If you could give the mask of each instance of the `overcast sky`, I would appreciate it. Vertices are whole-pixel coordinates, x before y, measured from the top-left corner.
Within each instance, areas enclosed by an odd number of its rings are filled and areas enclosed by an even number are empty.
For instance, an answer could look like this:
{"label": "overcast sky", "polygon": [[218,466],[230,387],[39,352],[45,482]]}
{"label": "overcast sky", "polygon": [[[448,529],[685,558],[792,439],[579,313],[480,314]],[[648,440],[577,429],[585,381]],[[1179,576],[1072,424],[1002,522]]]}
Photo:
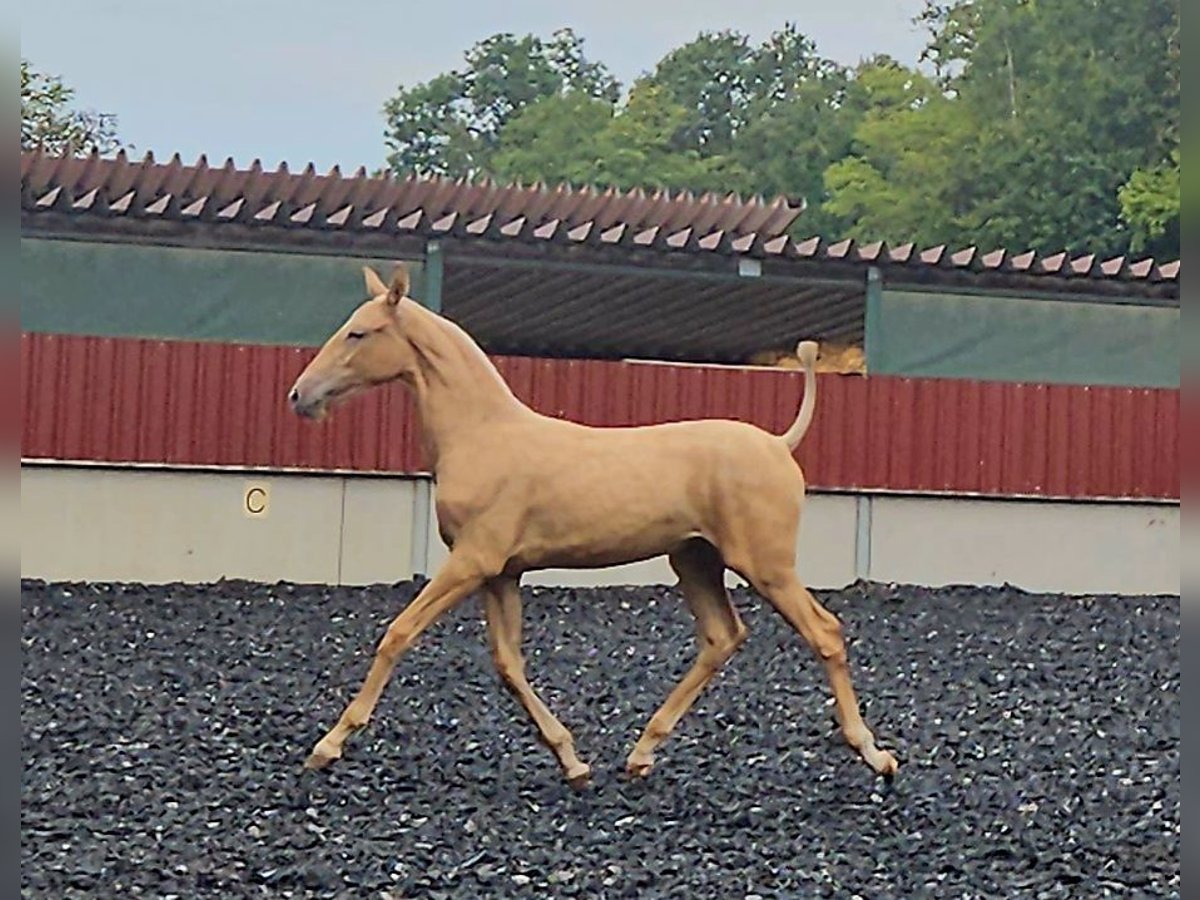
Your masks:
{"label": "overcast sky", "polygon": [[499,31],[545,35],[560,27],[571,27],[584,38],[587,56],[605,62],[624,85],[702,30],[737,29],[759,41],[790,20],[816,41],[820,53],[848,64],[880,51],[915,65],[924,37],[911,21],[924,4],[919,0],[835,0],[831,2],[781,2],[777,0],[459,0],[452,2],[265,0],[55,0],[21,7],[21,53],[37,69],[62,76],[77,92],[77,105],[117,114],[121,139],[161,158],[178,151],[189,163],[202,153],[218,164],[230,155],[241,166],[258,157],[270,168],[285,160],[294,170],[312,160],[322,172],[337,163],[346,171],[363,164],[372,169],[385,161],[381,104],[402,85],[413,85],[461,65],[463,53],[475,42]]}

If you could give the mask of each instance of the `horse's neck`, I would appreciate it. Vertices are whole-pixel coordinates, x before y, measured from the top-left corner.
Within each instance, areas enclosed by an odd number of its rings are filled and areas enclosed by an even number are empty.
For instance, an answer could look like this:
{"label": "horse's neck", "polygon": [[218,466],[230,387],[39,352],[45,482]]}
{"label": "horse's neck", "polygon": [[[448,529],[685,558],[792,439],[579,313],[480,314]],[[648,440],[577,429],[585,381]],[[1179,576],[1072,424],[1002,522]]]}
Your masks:
{"label": "horse's neck", "polygon": [[413,302],[409,310],[409,324],[405,331],[416,353],[418,361],[413,386],[429,451],[434,458],[443,453],[453,442],[488,422],[527,411],[526,407],[518,400],[489,359],[468,335],[454,324]]}

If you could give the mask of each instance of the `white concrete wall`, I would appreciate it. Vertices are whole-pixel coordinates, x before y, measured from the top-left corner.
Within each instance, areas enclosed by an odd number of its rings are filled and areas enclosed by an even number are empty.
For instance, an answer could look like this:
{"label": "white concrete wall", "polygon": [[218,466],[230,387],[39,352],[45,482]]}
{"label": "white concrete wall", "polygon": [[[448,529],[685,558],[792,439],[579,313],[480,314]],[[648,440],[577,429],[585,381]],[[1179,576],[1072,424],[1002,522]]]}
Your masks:
{"label": "white concrete wall", "polygon": [[[57,580],[134,581],[149,583],[214,581],[223,577],[256,580],[337,583],[342,529],[343,481],[336,478],[288,478],[122,469],[25,467],[21,479],[21,575]],[[264,485],[271,491],[266,514],[250,515],[243,509],[245,488]]]}
{"label": "white concrete wall", "polygon": [[393,583],[410,578],[414,572],[413,538],[418,526],[414,508],[417,489],[417,481],[404,479],[360,478],[342,478],[345,488],[340,553],[341,560],[339,581],[344,584]]}
{"label": "white concrete wall", "polygon": [[1007,582],[1032,591],[1076,593],[1180,593],[1180,506],[876,497],[871,500],[871,580],[932,585],[957,584],[997,585]]}
{"label": "white concrete wall", "polygon": [[[393,583],[436,568],[447,552],[436,532],[428,480],[337,475],[255,474],[25,465],[21,481],[21,575],[54,580],[200,582],[226,578],[348,584]],[[857,579],[928,584],[1014,584],[1027,589],[1076,593],[1180,593],[1180,509],[1178,505],[1076,503],[813,494],[805,509],[798,551],[800,578],[815,588],[839,588]],[[526,584],[585,586],[675,582],[663,558],[609,569],[530,573]]]}

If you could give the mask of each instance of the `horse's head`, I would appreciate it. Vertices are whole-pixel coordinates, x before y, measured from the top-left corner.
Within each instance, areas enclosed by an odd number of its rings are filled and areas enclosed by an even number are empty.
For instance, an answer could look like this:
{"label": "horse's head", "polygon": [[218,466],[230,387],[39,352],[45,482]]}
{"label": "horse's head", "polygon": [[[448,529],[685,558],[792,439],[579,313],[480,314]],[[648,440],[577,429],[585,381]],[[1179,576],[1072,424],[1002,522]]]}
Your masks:
{"label": "horse's head", "polygon": [[404,266],[398,266],[388,287],[370,267],[363,267],[368,297],[325,343],[297,379],[288,394],[288,402],[297,414],[312,419],[322,419],[331,406],[367,388],[395,380],[411,368],[413,352],[400,327],[402,305],[409,288],[408,272]]}

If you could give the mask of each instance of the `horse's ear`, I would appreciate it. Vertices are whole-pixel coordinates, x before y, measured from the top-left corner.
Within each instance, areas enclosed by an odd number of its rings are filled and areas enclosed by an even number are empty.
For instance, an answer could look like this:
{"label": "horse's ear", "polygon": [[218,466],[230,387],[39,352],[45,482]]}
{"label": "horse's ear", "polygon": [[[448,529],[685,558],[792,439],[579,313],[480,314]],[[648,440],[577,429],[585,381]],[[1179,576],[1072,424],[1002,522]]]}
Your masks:
{"label": "horse's ear", "polygon": [[377,297],[388,292],[388,288],[373,269],[368,266],[363,266],[363,273],[368,297],[372,298]]}
{"label": "horse's ear", "polygon": [[403,298],[407,296],[410,286],[409,275],[407,267],[402,264],[397,266],[393,272],[391,285],[388,291],[388,302],[393,306],[398,304]]}

